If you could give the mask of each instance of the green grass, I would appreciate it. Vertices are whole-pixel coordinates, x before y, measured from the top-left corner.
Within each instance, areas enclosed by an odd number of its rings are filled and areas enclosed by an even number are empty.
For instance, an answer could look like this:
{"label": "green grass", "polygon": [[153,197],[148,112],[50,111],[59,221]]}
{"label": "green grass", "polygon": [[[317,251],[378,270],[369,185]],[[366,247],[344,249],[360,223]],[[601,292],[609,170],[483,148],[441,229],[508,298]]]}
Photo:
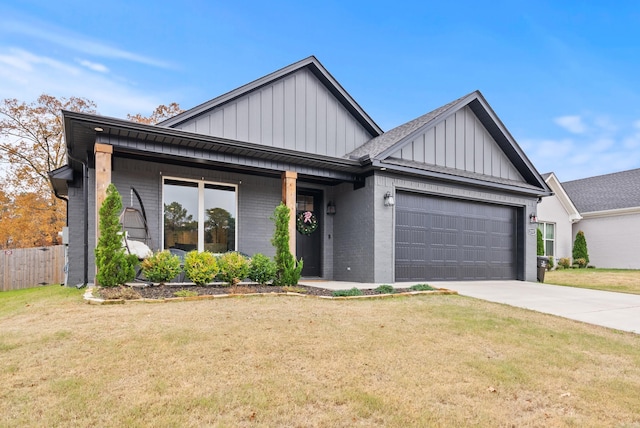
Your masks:
{"label": "green grass", "polygon": [[324,299],[276,296],[151,304],[95,306],[82,303],[81,291],[59,287],[2,295],[3,313],[0,317],[0,426],[444,426],[637,426],[640,422],[640,395],[629,392],[640,390],[640,336],[516,308],[454,295],[424,295],[386,299],[336,301]]}
{"label": "green grass", "polygon": [[0,317],[2,317],[31,310],[35,307],[39,308],[55,306],[71,302],[78,302],[79,298],[85,291],[70,287],[65,287],[58,285],[47,286],[16,290],[0,292]]}
{"label": "green grass", "polygon": [[559,285],[574,287],[627,293],[634,294],[640,294],[640,270],[610,269],[598,269],[561,269],[546,272],[545,277],[545,283]]}

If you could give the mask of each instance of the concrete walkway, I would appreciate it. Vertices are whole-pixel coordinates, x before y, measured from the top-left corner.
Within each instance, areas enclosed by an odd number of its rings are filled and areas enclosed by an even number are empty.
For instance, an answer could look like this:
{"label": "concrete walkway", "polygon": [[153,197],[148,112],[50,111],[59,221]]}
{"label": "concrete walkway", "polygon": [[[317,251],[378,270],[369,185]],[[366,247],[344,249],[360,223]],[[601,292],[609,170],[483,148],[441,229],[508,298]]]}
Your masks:
{"label": "concrete walkway", "polygon": [[[476,282],[428,282],[434,287],[455,290],[461,295],[542,312],[584,322],[629,332],[640,333],[640,295],[627,294],[552,285],[519,281],[478,281]],[[301,284],[320,287],[335,290],[341,289],[360,288],[376,288],[379,284],[332,281],[300,280]],[[393,287],[400,288],[410,287],[416,283],[394,283]]]}

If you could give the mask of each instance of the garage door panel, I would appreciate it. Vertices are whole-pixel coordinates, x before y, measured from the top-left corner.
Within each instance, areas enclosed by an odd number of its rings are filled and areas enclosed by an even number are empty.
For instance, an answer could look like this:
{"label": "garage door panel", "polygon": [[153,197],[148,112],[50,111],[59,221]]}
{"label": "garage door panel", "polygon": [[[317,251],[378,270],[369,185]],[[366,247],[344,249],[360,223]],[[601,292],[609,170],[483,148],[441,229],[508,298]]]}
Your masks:
{"label": "garage door panel", "polygon": [[493,279],[516,279],[515,251],[516,245],[515,220],[515,208],[476,202],[398,192],[396,208],[396,281],[431,280],[470,280]]}

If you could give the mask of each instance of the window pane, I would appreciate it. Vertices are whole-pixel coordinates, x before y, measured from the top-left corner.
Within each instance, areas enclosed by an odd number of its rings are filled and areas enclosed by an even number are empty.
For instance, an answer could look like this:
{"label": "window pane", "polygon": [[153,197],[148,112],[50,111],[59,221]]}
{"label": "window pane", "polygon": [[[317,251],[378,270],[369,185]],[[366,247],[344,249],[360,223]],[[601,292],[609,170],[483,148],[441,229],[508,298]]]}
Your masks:
{"label": "window pane", "polygon": [[554,239],[555,231],[555,225],[553,224],[546,224],[546,228],[545,239]]}
{"label": "window pane", "polygon": [[164,186],[164,248],[178,248],[186,251],[197,249],[198,239],[197,211],[198,205],[198,192],[197,183],[185,182],[181,182],[173,180],[166,180]]}
{"label": "window pane", "polygon": [[546,241],[545,244],[545,255],[548,256],[554,256],[553,246],[554,242],[555,241]]}
{"label": "window pane", "polygon": [[231,187],[205,184],[204,195],[204,209],[205,217],[204,222],[205,228],[204,241],[204,250],[215,253],[222,253],[228,251],[235,251],[236,223],[236,205],[235,188]]}

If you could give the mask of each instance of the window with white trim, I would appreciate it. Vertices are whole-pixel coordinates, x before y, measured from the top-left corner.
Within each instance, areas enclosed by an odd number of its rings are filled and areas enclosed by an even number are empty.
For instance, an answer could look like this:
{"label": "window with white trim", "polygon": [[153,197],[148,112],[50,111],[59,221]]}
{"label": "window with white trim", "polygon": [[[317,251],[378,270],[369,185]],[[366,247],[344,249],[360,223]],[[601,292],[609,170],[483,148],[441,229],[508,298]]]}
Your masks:
{"label": "window with white trim", "polygon": [[555,256],[555,224],[553,223],[540,222],[537,227],[541,230],[544,246],[544,256]]}
{"label": "window with white trim", "polygon": [[195,180],[190,180],[164,177],[163,182],[163,240],[165,249],[175,248],[187,251],[194,250],[220,253],[237,250],[237,187],[233,185]]}

